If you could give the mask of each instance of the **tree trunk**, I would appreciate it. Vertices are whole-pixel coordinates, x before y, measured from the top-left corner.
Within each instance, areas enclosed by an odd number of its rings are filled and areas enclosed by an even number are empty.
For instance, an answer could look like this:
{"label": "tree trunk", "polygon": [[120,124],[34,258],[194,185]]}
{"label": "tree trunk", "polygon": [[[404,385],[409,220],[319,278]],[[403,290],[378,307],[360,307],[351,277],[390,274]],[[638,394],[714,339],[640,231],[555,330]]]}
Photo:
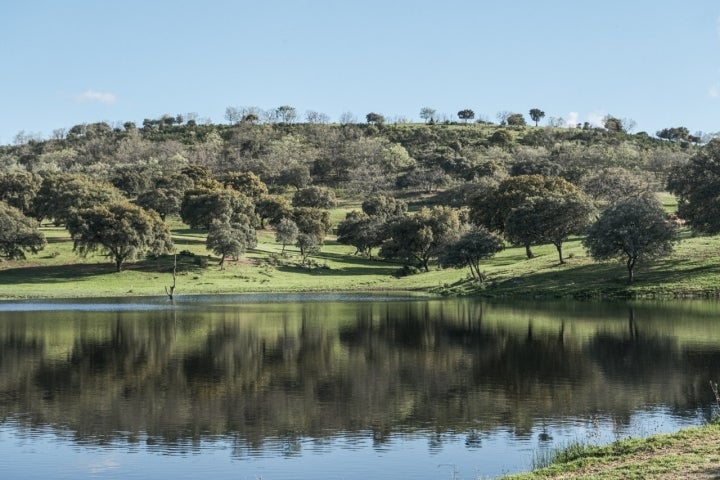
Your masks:
{"label": "tree trunk", "polygon": [[219,262],[220,270],[224,270],[224,268],[225,254],[223,253]]}
{"label": "tree trunk", "polygon": [[169,287],[165,286],[165,290],[170,300],[173,300],[174,296],[174,292],[176,287],[176,283],[177,263],[177,254],[175,254],[174,257],[174,261],[172,273],[173,278],[173,282],[172,286]]}
{"label": "tree trunk", "polygon": [[627,265],[628,273],[628,283],[632,283],[633,282],[634,274],[634,267],[636,262],[636,258],[634,257],[628,257]]}
{"label": "tree trunk", "polygon": [[116,272],[121,272],[122,269],[123,259],[124,258],[118,257],[115,258]]}
{"label": "tree trunk", "polygon": [[563,256],[562,245],[562,243],[556,243],[555,245],[558,252],[560,265],[565,263]]}
{"label": "tree trunk", "polygon": [[534,257],[534,255],[531,249],[531,245],[530,244],[526,244],[525,246],[526,254],[528,259],[533,259]]}

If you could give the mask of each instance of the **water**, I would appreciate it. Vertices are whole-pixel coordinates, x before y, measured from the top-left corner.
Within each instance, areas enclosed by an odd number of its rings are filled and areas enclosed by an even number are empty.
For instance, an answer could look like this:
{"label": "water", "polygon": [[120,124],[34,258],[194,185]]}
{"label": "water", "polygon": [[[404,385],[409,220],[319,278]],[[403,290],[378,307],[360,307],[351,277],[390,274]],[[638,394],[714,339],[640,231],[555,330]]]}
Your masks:
{"label": "water", "polygon": [[427,299],[408,296],[337,295],[247,295],[180,297],[172,304],[164,298],[142,298],[0,303],[0,478],[180,478],[249,479],[486,478],[531,468],[533,461],[570,442],[606,443],[617,439],[672,431],[707,421],[713,400],[708,381],[720,378],[720,304],[710,302],[489,304],[467,299]]}

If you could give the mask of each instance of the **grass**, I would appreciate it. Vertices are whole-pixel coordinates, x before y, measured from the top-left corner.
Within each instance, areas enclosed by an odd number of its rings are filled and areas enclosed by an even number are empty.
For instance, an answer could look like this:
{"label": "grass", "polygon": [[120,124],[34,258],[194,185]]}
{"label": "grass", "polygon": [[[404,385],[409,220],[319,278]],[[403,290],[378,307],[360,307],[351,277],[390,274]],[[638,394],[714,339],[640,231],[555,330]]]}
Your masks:
{"label": "grass", "polygon": [[504,480],[554,479],[681,479],[686,478],[707,479],[720,477],[720,423],[714,423],[703,427],[686,429],[672,435],[658,435],[642,439],[632,439],[620,441],[603,447],[573,445],[557,453],[548,466],[531,472],[503,477]]}
{"label": "grass", "polygon": [[[720,296],[720,265],[716,261],[720,246],[720,239],[713,237],[694,237],[684,230],[674,253],[666,258],[638,265],[635,282],[629,286],[623,262],[597,264],[590,259],[581,244],[581,237],[572,238],[563,245],[567,263],[560,265],[554,246],[548,245],[534,247],[535,258],[528,261],[523,248],[510,247],[480,265],[489,280],[481,285],[469,279],[469,270],[443,270],[435,267],[429,272],[403,277],[396,276],[402,265],[354,255],[354,247],[339,244],[330,235],[320,253],[312,258],[312,266],[302,265],[297,248],[289,245],[281,255],[282,246],[276,243],[272,230],[258,231],[258,245],[238,261],[226,261],[226,270],[220,270],[215,257],[209,256],[205,246],[206,232],[188,228],[176,219],[170,219],[169,224],[177,251],[188,253],[178,257],[177,294],[265,292],[342,291],[416,291],[447,295],[475,295],[496,298],[663,298]],[[123,272],[116,274],[109,258],[98,254],[81,257],[72,252],[72,242],[65,228],[42,227],[49,242],[45,250],[22,261],[0,261],[0,296],[6,298],[77,297],[139,295],[164,295],[164,286],[171,284],[172,256],[166,256],[127,264]],[[359,207],[356,202],[346,201],[331,213],[335,223],[343,219],[346,212]],[[673,198],[662,198],[668,210],[674,209]]]}

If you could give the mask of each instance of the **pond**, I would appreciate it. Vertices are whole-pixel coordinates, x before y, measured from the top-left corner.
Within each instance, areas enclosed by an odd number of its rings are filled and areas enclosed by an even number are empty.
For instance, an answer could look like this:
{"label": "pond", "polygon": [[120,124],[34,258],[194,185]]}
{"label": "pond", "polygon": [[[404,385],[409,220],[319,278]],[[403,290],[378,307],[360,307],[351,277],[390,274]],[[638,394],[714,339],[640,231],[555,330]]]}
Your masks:
{"label": "pond", "polygon": [[0,303],[0,470],[3,479],[60,478],[76,479],[105,478],[325,479],[412,478],[416,479],[485,478],[525,470],[557,448],[572,442],[603,443],[632,436],[652,435],[706,422],[714,401],[708,382],[720,380],[720,304],[712,302],[618,303],[487,303],[473,299],[432,299],[407,296],[341,295],[247,295],[239,296],[180,296],[176,300],[140,298]]}

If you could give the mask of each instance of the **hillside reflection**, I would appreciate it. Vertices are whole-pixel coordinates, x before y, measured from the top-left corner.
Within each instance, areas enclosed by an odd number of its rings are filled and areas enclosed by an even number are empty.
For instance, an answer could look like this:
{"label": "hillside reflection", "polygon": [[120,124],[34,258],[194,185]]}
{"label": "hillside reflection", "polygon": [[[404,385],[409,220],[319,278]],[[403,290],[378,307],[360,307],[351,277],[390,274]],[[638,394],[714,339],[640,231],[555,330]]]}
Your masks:
{"label": "hillside reflection", "polygon": [[78,442],[144,441],[165,445],[187,445],[217,436],[235,438],[239,452],[262,450],[267,443],[281,443],[289,456],[300,437],[321,439],[336,436],[370,435],[378,446],[396,432],[424,432],[441,443],[444,432],[466,432],[468,449],[480,445],[481,433],[501,428],[523,437],[547,419],[609,414],[622,423],[639,409],[663,405],[682,416],[710,406],[711,396],[707,383],[720,377],[720,337],[715,304],[679,306],[576,304],[508,307],[467,300],[219,305],[198,309],[175,307],[160,311],[130,312],[53,311],[0,313],[0,419],[30,427],[47,425],[72,432]]}

